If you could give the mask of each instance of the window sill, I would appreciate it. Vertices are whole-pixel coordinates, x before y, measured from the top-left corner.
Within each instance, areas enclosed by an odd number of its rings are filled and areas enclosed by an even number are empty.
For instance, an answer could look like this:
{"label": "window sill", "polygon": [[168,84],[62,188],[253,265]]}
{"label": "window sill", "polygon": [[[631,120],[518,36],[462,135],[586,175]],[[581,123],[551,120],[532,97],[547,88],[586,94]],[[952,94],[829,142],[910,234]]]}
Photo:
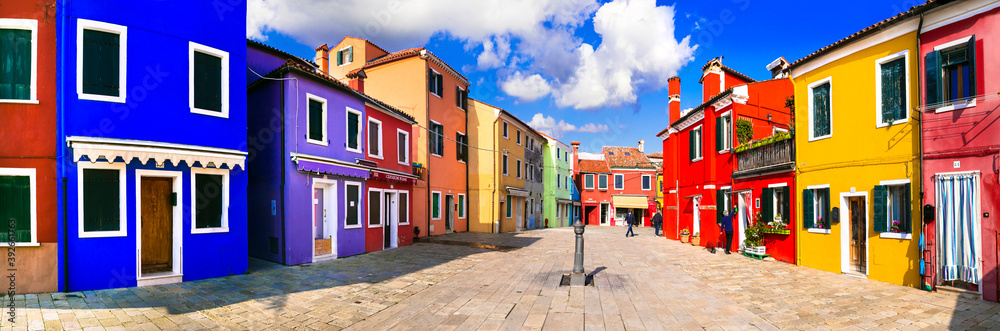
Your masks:
{"label": "window sill", "polygon": [[[346,148],[346,151],[358,154],[363,154],[362,150],[358,149],[356,149]],[[327,145],[325,144],[321,144],[325,146]]]}
{"label": "window sill", "polygon": [[439,157],[439,158],[443,157],[442,155],[431,153],[431,156]]}
{"label": "window sill", "polygon": [[28,100],[8,99],[0,99],[0,103],[21,104],[39,104],[39,100]]}
{"label": "window sill", "polygon": [[25,242],[19,242],[15,243],[14,247],[40,247],[40,243],[34,242],[29,243]]}
{"label": "window sill", "polygon": [[809,233],[826,234],[830,234],[832,230],[828,229],[821,229],[811,228],[807,230]]}
{"label": "window sill", "polygon": [[228,113],[224,107],[224,109],[220,111],[209,110],[197,108],[190,108],[190,112],[194,114],[198,114],[222,118],[228,118]]}
{"label": "window sill", "polygon": [[935,109],[935,113],[941,113],[956,110],[974,107],[976,106],[976,100],[971,100],[971,101],[963,103],[946,106]]}
{"label": "window sill", "polygon": [[126,99],[125,96],[111,96],[92,94],[82,93],[78,93],[78,98],[82,100],[101,101],[107,102],[122,103],[126,103]]}
{"label": "window sill", "polygon": [[309,139],[307,139],[307,143],[323,146],[328,146],[328,143],[324,141],[315,140]]}
{"label": "window sill", "polygon": [[442,96],[437,94],[433,92],[430,92],[430,94],[435,96],[439,98],[442,98]]}
{"label": "window sill", "polygon": [[360,225],[349,225],[351,226],[345,225],[344,228],[346,230],[358,229],[362,229],[363,227]]}
{"label": "window sill", "polygon": [[888,239],[892,239],[911,240],[912,238],[912,234],[908,233],[897,233],[887,232],[883,232],[879,234],[880,239],[881,238]]}
{"label": "window sill", "polygon": [[702,161],[703,159],[702,157],[698,157],[700,158],[692,159],[689,161],[693,163],[694,162]]}
{"label": "window sill", "polygon": [[811,137],[807,140],[810,142],[812,142],[827,139],[832,138],[832,134],[827,135],[818,137]]}
{"label": "window sill", "polygon": [[126,231],[95,231],[91,232],[80,232],[78,235],[79,238],[99,238],[122,237],[127,237]]}
{"label": "window sill", "polygon": [[368,157],[369,157],[380,160],[384,160],[383,156],[379,155],[373,155],[369,154]]}
{"label": "window sill", "polygon": [[223,227],[225,228],[208,228],[196,229],[192,229],[191,233],[194,234],[199,234],[220,233],[226,233],[230,232],[228,227]]}
{"label": "window sill", "polygon": [[727,154],[731,152],[731,150],[729,149],[725,149],[721,151],[718,151],[718,154]]}
{"label": "window sill", "polygon": [[384,225],[378,224],[374,224],[376,225],[370,224],[368,226],[369,229],[376,228],[382,228],[383,226]]}
{"label": "window sill", "polygon": [[900,124],[904,124],[908,122],[908,117],[907,119],[897,120],[891,123],[880,123],[876,125],[876,128],[881,128],[888,127]]}

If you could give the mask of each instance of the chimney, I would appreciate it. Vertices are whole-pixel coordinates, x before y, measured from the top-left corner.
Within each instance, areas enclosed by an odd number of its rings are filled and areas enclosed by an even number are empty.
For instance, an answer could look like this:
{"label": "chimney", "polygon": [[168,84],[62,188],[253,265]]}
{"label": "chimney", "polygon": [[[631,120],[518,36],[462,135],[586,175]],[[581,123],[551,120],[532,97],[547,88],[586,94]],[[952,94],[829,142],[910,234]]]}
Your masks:
{"label": "chimney", "polygon": [[644,139],[640,139],[638,142],[638,148],[639,152],[645,153],[644,152]]}
{"label": "chimney", "polygon": [[330,50],[327,44],[324,44],[315,49],[317,53],[316,54],[316,58],[313,60],[319,65],[319,69],[324,73],[329,74],[329,52]]}
{"label": "chimney", "polygon": [[[577,141],[573,141],[569,144],[571,144],[573,150],[572,165],[574,174],[574,178],[578,175],[580,170],[578,166],[579,162],[578,161],[579,146],[581,145],[581,142]],[[579,182],[579,178],[575,179]]]}
{"label": "chimney", "polygon": [[700,82],[703,87],[703,102],[706,102],[713,97],[723,91],[724,75],[720,58],[715,58],[703,67],[703,74]]}
{"label": "chimney", "polygon": [[352,76],[350,77],[349,86],[353,89],[359,92],[364,93],[364,81],[367,77],[364,70],[362,69]]}
{"label": "chimney", "polygon": [[678,120],[680,116],[680,77],[675,76],[668,79],[668,93],[669,97],[668,110],[669,117],[668,119],[671,123]]}

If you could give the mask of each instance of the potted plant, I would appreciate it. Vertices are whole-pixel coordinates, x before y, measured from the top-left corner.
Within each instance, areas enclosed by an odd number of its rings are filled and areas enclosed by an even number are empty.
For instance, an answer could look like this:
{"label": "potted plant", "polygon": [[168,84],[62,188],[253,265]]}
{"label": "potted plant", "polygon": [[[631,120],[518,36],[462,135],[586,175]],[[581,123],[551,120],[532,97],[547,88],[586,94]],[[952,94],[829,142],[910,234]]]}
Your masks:
{"label": "potted plant", "polygon": [[688,243],[689,241],[689,235],[690,233],[688,229],[683,229],[680,233],[682,243]]}
{"label": "potted plant", "polygon": [[892,233],[899,233],[901,232],[901,228],[900,223],[898,220],[893,220],[891,224],[891,228],[890,229]]}
{"label": "potted plant", "polygon": [[745,235],[744,248],[745,252],[757,255],[762,255],[766,254],[766,248],[763,242],[763,233],[766,226],[764,222],[755,222],[744,230]]}
{"label": "potted plant", "polygon": [[696,232],[696,234],[695,232],[691,238],[691,241],[692,245],[697,246],[701,245],[700,244],[700,233]]}

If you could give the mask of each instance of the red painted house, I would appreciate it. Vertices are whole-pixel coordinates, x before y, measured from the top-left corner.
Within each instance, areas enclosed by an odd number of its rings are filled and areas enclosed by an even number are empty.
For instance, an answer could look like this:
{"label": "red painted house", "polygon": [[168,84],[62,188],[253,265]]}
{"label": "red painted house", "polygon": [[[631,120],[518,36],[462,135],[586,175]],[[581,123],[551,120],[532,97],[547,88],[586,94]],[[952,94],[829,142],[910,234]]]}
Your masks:
{"label": "red painted house", "polygon": [[609,189],[612,172],[604,158],[604,154],[584,153],[579,152],[580,142],[570,142],[573,148],[574,180],[579,187],[582,212],[582,222],[586,225],[613,225],[613,210],[611,205],[612,199]]}
{"label": "red painted house", "polygon": [[951,287],[979,292],[984,300],[998,302],[1000,283],[998,260],[1000,256],[1000,224],[996,215],[1000,194],[997,172],[1000,153],[1000,82],[993,78],[1000,76],[1000,3],[991,1],[965,1],[946,4],[925,13],[919,41],[919,62],[921,101],[920,114],[923,161],[921,172],[923,187],[925,249],[920,256],[928,263],[924,280],[927,285]]}
{"label": "red painted house", "polygon": [[644,141],[640,140],[639,147],[623,147],[611,146],[603,147],[603,154],[611,173],[609,180],[609,191],[614,212],[614,225],[625,225],[625,217],[631,210],[637,219],[642,220],[642,226],[651,226],[650,218],[656,211],[656,166],[647,156],[644,152]]}
{"label": "red painted house", "polygon": [[59,290],[60,277],[59,268],[57,181],[57,144],[56,59],[56,7],[54,2],[28,0],[24,1],[6,1],[0,7],[0,95],[0,183],[0,217],[6,225],[13,218],[15,225],[14,270],[16,281],[11,281],[16,294],[51,292]]}
{"label": "red painted house", "polygon": [[[372,252],[413,244],[413,186],[418,178],[413,174],[411,145],[413,134],[413,126],[416,122],[413,117],[397,109],[380,102],[376,104],[366,102],[366,119],[363,124],[365,128],[365,160],[358,162],[372,168],[371,175],[367,182],[365,237],[365,252]],[[350,84],[353,89],[364,92],[363,74],[358,78],[351,79]]]}

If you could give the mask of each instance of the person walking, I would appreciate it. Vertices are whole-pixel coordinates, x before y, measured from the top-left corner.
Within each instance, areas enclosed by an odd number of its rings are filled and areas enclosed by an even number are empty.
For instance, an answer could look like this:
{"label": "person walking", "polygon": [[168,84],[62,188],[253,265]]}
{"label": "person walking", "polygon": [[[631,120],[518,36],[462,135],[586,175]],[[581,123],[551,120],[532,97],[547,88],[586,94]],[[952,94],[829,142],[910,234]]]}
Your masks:
{"label": "person walking", "polygon": [[628,228],[626,235],[626,237],[635,236],[633,229],[634,218],[631,211],[626,215],[626,221]]}
{"label": "person walking", "polygon": [[731,247],[733,239],[733,218],[737,211],[738,210],[734,207],[732,212],[727,215],[725,215],[719,223],[720,232],[724,233],[726,239],[725,248],[725,254],[731,254]]}
{"label": "person walking", "polygon": [[662,216],[661,214],[658,210],[652,217],[652,222],[654,227],[655,233],[656,236],[660,236],[660,234],[662,227]]}

